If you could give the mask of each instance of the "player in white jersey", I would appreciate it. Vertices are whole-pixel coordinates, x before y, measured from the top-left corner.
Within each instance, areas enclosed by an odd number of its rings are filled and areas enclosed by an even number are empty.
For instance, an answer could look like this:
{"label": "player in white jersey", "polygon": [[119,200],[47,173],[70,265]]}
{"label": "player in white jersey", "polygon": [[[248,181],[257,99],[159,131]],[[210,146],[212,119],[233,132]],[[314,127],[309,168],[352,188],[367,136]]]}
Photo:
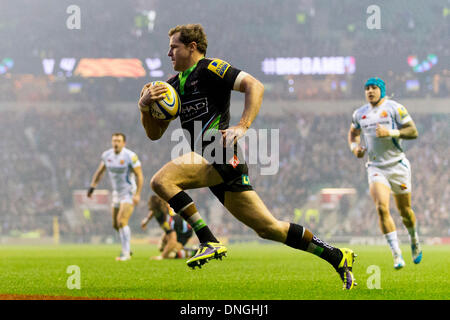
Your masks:
{"label": "player in white jersey", "polygon": [[112,186],[112,208],[113,228],[119,232],[122,248],[120,256],[115,259],[121,261],[129,260],[131,256],[130,243],[131,233],[128,222],[133,212],[134,208],[139,202],[144,179],[140,162],[137,155],[129,149],[125,148],[126,138],[123,133],[114,133],[112,136],[112,148],[104,152],[101,157],[101,161],[93,177],[87,196],[91,197],[94,191],[105,171],[108,171]]}
{"label": "player in white jersey", "polygon": [[[401,139],[414,139],[418,137],[418,132],[412,119],[405,107],[398,103],[387,98],[385,94],[385,82],[379,78],[370,78],[365,85],[365,95],[368,103],[357,109],[354,113],[348,136],[348,141],[351,151],[357,157],[361,159],[368,150],[368,160],[366,164],[371,195],[375,203],[379,219],[379,225],[389,244],[394,258],[394,268],[399,269],[405,265],[399,246],[395,224],[389,212],[389,203],[391,190],[404,224],[408,231],[411,240],[412,256],[414,263],[419,264],[422,258],[422,254],[417,233],[415,214],[411,207],[411,169],[410,164],[401,147]],[[360,146],[360,136],[362,132],[366,146]]]}

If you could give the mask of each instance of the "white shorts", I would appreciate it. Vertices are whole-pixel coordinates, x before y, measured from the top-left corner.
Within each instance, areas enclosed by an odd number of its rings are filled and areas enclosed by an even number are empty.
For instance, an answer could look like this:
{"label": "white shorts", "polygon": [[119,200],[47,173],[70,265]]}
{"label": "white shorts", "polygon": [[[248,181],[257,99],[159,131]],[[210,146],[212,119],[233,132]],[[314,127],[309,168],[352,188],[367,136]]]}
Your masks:
{"label": "white shorts", "polygon": [[405,158],[393,164],[381,167],[371,166],[367,166],[368,179],[369,185],[376,182],[379,182],[384,184],[390,188],[394,194],[406,194],[411,192],[411,168],[409,160]]}
{"label": "white shorts", "polygon": [[121,203],[126,203],[133,204],[133,200],[132,198],[134,194],[134,192],[124,192],[119,194],[117,191],[113,191],[112,194],[112,207],[117,208],[119,208]]}

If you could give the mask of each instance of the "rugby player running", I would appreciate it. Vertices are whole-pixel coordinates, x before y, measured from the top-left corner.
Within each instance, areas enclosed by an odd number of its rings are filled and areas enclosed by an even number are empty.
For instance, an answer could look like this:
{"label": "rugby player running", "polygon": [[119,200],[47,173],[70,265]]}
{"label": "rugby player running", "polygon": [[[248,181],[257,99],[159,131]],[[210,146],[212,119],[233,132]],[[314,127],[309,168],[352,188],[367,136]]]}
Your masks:
{"label": "rugby player running", "polygon": [[131,259],[131,251],[130,247],[131,231],[128,223],[136,205],[139,203],[144,179],[142,171],[141,163],[136,153],[126,148],[126,136],[122,133],[112,133],[111,148],[103,152],[99,166],[94,174],[89,188],[87,193],[87,197],[91,198],[95,189],[106,171],[108,171],[113,190],[112,197],[112,210],[113,228],[118,231],[121,242],[122,248],[120,255],[115,259],[118,261],[126,261]]}
{"label": "rugby player running", "polygon": [[[367,103],[354,111],[350,128],[348,134],[348,143],[353,154],[358,158],[363,158],[367,149],[368,153],[367,171],[370,193],[375,204],[379,220],[379,226],[390,247],[394,261],[394,269],[402,269],[405,265],[399,245],[395,223],[390,213],[389,207],[390,195],[392,191],[395,202],[402,218],[402,222],[407,229],[410,237],[413,263],[418,264],[422,259],[422,252],[419,240],[415,214],[411,206],[411,166],[403,151],[401,144],[401,139],[415,139],[419,136],[414,122],[405,107],[393,100],[387,98],[385,82],[376,76],[367,80],[364,87]],[[365,147],[360,144],[360,137],[363,133]]]}
{"label": "rugby player running", "polygon": [[[181,100],[180,122],[182,128],[188,132],[192,151],[173,159],[162,167],[153,177],[150,184],[154,192],[169,203],[172,208],[191,225],[199,240],[200,246],[196,254],[186,262],[189,267],[201,266],[211,259],[221,259],[227,252],[226,247],[218,241],[202,218],[192,200],[184,190],[208,187],[233,216],[251,228],[262,238],[283,243],[293,248],[309,252],[316,255],[330,263],[339,274],[345,289],[351,289],[356,285],[352,270],[355,255],[352,250],[336,248],[319,239],[309,230],[301,225],[277,220],[271,213],[253,189],[248,178],[248,167],[237,148],[237,140],[243,137],[258,113],[263,99],[264,87],[262,83],[249,74],[234,67],[222,60],[205,58],[208,40],[201,24],[190,24],[174,27],[169,32],[169,54],[174,70],[180,73],[167,81],[177,90]],[[171,122],[153,118],[148,109],[154,101],[162,100],[167,88],[163,85],[146,84],[142,90],[138,105],[141,111],[141,121],[148,137],[152,140],[159,140]],[[229,127],[230,113],[230,96],[233,89],[245,94],[244,109],[239,124]],[[212,143],[218,143],[207,138],[213,131],[220,132],[220,142],[224,157],[223,161],[217,161],[218,155],[213,155],[214,161],[203,152]],[[195,121],[201,121],[201,136],[195,137]],[[226,157],[227,149],[233,148],[232,157]],[[203,156],[193,150],[200,150]]]}

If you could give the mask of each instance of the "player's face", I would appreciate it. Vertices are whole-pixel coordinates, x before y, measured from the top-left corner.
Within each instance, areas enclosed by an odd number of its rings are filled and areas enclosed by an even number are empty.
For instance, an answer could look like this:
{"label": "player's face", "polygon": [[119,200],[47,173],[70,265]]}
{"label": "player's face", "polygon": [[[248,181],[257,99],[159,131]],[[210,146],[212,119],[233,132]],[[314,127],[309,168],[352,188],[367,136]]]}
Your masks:
{"label": "player's face", "polygon": [[119,136],[113,136],[112,139],[112,146],[113,148],[115,153],[120,153],[125,145],[125,142],[122,136],[118,135]]}
{"label": "player's face", "polygon": [[378,86],[372,85],[367,85],[365,89],[365,93],[366,99],[369,103],[374,104],[378,101],[380,100],[381,92],[380,88]]}
{"label": "player's face", "polygon": [[174,70],[180,72],[184,71],[189,68],[189,64],[190,58],[192,53],[186,45],[179,40],[180,33],[178,32],[170,36],[169,49],[168,55],[171,59]]}

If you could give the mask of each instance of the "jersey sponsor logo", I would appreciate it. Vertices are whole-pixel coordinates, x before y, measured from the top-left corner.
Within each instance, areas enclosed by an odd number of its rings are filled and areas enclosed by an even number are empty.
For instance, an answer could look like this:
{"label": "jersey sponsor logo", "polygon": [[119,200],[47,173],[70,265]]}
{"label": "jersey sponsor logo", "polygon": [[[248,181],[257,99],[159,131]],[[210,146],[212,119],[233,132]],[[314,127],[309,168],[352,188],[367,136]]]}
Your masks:
{"label": "jersey sponsor logo", "polygon": [[201,99],[197,99],[185,102],[182,104],[180,113],[181,121],[182,124],[188,122],[205,114],[208,112],[208,103],[207,98],[199,98]]}
{"label": "jersey sponsor logo", "polygon": [[122,165],[126,162],[122,159],[120,161],[121,166]]}
{"label": "jersey sponsor logo", "polygon": [[135,164],[138,160],[138,156],[137,155],[133,155],[131,159],[133,164]]}
{"label": "jersey sponsor logo", "polygon": [[214,59],[208,66],[209,71],[210,70],[222,78],[224,78],[224,76],[226,72],[230,66],[230,64],[222,60],[218,59]]}
{"label": "jersey sponsor logo", "polygon": [[362,119],[366,119],[367,117],[368,116],[364,115],[363,114]]}
{"label": "jersey sponsor logo", "polygon": [[407,188],[406,184],[401,184],[400,187],[402,190],[406,190]]}
{"label": "jersey sponsor logo", "polygon": [[402,120],[408,116],[408,113],[405,107],[401,106],[403,107],[399,107],[398,110],[401,120]]}
{"label": "jersey sponsor logo", "polygon": [[380,117],[385,118],[389,115],[388,114],[386,110],[383,110],[380,115]]}
{"label": "jersey sponsor logo", "polygon": [[124,173],[126,169],[125,167],[108,167],[108,170],[112,173],[118,173],[116,174]]}

